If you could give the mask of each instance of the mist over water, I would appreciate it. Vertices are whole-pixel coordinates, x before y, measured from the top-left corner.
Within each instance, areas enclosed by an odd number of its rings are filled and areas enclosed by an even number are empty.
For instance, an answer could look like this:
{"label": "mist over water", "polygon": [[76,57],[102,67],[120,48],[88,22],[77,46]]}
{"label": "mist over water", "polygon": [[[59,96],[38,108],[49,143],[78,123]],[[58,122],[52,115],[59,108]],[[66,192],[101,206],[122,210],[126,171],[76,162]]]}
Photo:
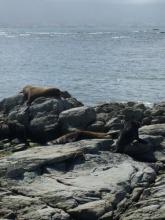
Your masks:
{"label": "mist over water", "polygon": [[86,104],[95,104],[99,102],[110,101],[143,101],[147,103],[151,103],[164,100],[165,88],[165,24],[164,26],[165,15],[164,11],[165,5],[161,0],[156,3],[147,1],[138,0],[134,0],[134,4],[128,4],[129,0],[118,1],[108,0],[83,0],[60,0],[36,0],[32,1],[18,0],[13,1],[5,0],[0,0],[0,99],[13,95],[23,87],[28,84],[51,86],[55,86],[68,91],[74,96]]}

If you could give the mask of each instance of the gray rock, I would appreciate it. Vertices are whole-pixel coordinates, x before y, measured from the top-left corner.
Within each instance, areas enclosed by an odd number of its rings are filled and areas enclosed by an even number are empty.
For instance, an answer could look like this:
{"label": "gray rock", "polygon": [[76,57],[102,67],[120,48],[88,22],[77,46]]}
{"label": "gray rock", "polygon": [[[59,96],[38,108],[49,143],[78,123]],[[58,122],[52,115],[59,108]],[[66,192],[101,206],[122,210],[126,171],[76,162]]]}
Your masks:
{"label": "gray rock", "polygon": [[101,122],[105,123],[111,118],[109,114],[107,113],[97,113],[96,117],[96,121],[103,121]]}
{"label": "gray rock", "polygon": [[[71,98],[69,99],[58,99],[39,97],[41,98],[36,99],[32,104],[30,108],[30,114],[32,118],[37,117],[39,113],[43,115],[50,113],[57,115],[63,111],[74,107],[75,106],[75,102],[72,100],[76,100]],[[80,106],[80,105],[77,100],[76,104],[78,105],[76,107]]]}
{"label": "gray rock", "polygon": [[135,219],[133,220],[138,220],[140,215],[140,218],[145,220],[148,219],[154,220],[157,219],[165,219],[165,208],[164,204],[165,200],[164,198],[165,192],[164,188],[165,184],[165,176],[163,175],[159,177],[158,177],[153,185],[147,189],[143,191],[142,196],[141,194],[140,200],[135,203],[132,204],[131,203],[129,209],[128,206],[124,214],[120,215],[120,218],[123,220],[130,220]]}
{"label": "gray rock", "polygon": [[96,220],[101,216],[107,211],[111,209],[111,207],[108,201],[103,200],[99,200],[99,201],[90,202],[79,206],[73,209],[68,210],[69,214],[74,217],[72,218],[83,220]]}
{"label": "gray rock", "polygon": [[77,107],[79,108],[75,108],[64,111],[60,114],[59,118],[62,132],[64,133],[71,130],[76,128],[79,129],[84,129],[90,124],[95,121],[96,117],[96,114],[93,108],[89,107]]}
{"label": "gray rock", "polygon": [[5,174],[6,187],[11,190],[10,195],[2,194],[0,199],[3,203],[5,208],[12,211],[17,210],[17,219],[49,219],[51,215],[53,219],[72,219],[72,217],[78,219],[105,219],[114,212],[114,207],[118,207],[119,203],[126,199],[126,195],[131,193],[131,188],[139,186],[145,186],[155,179],[155,171],[146,164],[137,162],[128,156],[123,154],[115,154],[110,152],[113,140],[85,140],[77,142],[63,145],[35,147],[27,150],[18,152],[11,155],[0,160],[0,174],[2,178]]}
{"label": "gray rock", "polygon": [[24,101],[24,96],[22,94],[18,94],[18,95],[11,97],[3,99],[0,103],[0,111],[5,111],[3,112],[8,113],[12,110],[19,108],[20,105],[24,105],[23,104],[25,100]]}
{"label": "gray rock", "polygon": [[165,163],[165,140],[164,140],[160,143],[160,147],[157,149],[156,150],[154,153],[155,157],[157,160],[162,162]]}
{"label": "gray rock", "polygon": [[158,109],[153,109],[151,113],[153,117],[154,116],[163,116],[163,115],[165,112],[165,108],[160,108]]}
{"label": "gray rock", "polygon": [[[26,134],[28,136],[36,140],[44,139],[46,140],[51,138],[53,139],[59,135],[58,122],[58,117],[61,112],[71,108],[82,106],[83,105],[79,101],[72,97],[60,99],[41,97],[38,98],[34,100],[29,108],[28,109],[22,94],[19,94],[19,95],[5,99],[0,102],[0,111],[4,112],[6,117],[7,121],[14,121],[20,124],[21,125],[25,126]],[[6,134],[5,138],[9,136],[11,134]]]}
{"label": "gray rock", "polygon": [[[114,149],[115,141],[110,139],[102,140],[84,140],[62,145],[39,146],[30,140],[27,141],[28,145],[20,143],[16,140],[2,140],[0,143],[1,155],[0,166],[0,219],[40,219],[69,220],[73,219],[96,220],[106,220],[111,219],[130,220],[147,219],[164,219],[165,173],[164,174],[165,147],[164,104],[155,105],[152,109],[138,103],[108,103],[94,107],[79,107],[83,105],[72,97],[64,99],[39,98],[34,101],[28,111],[24,111],[26,106],[23,100],[18,96],[11,99],[11,106],[9,100],[0,102],[0,109],[6,111],[6,117],[16,123],[11,128],[19,133],[25,125],[34,137],[39,137],[39,139],[58,136],[60,132],[66,132],[72,129],[82,129],[98,131],[108,130],[120,125],[123,118],[136,119],[149,124],[159,122],[159,124],[144,126],[139,129],[140,137],[145,143],[140,143],[136,141],[125,147],[125,154],[114,153]],[[19,151],[14,153],[11,151]]]}
{"label": "gray rock", "polygon": [[141,109],[143,111],[147,110],[148,108],[142,103],[138,103],[134,105],[134,109]]}
{"label": "gray rock", "polygon": [[135,102],[130,101],[126,103],[128,107],[132,107],[137,104],[135,103],[137,102]]}
{"label": "gray rock", "polygon": [[151,122],[151,124],[158,124],[165,123],[165,116],[157,116],[153,118]]}
{"label": "gray rock", "polygon": [[15,146],[13,146],[12,151],[12,152],[16,152],[26,150],[27,148],[27,146],[23,143],[21,144],[19,144]]}
{"label": "gray rock", "polygon": [[106,126],[105,126],[107,130],[117,130],[122,129],[123,125],[122,126],[121,120],[116,117],[117,118],[113,118],[109,120],[106,124]]}
{"label": "gray rock", "polygon": [[165,136],[165,124],[156,124],[154,125],[150,125],[141,127],[139,130],[140,134],[154,135],[157,136],[162,135],[160,136]]}
{"label": "gray rock", "polygon": [[105,132],[106,128],[105,127],[105,123],[102,121],[97,121],[93,123],[87,127],[87,130],[91,131],[100,132]]}
{"label": "gray rock", "polygon": [[28,111],[25,111],[26,107],[27,106],[22,106],[24,107],[20,107],[16,110],[11,109],[11,110],[8,115],[8,119],[12,121],[17,121],[25,126],[28,126],[29,120],[29,116],[30,118]]}
{"label": "gray rock", "polygon": [[144,117],[142,121],[142,125],[144,126],[145,125],[150,125],[152,120],[152,117]]}
{"label": "gray rock", "polygon": [[34,139],[39,140],[37,141],[42,141],[56,138],[57,137],[59,132],[58,127],[58,116],[56,115],[50,115],[50,114],[45,116],[37,118],[39,117],[37,117],[32,120],[31,121],[29,127],[30,134],[33,138]]}
{"label": "gray rock", "polygon": [[43,207],[39,209],[31,212],[27,214],[24,215],[24,219],[28,219],[31,220],[29,219],[38,220],[51,220],[49,219],[54,220],[70,220],[70,219],[69,215],[62,210],[58,209],[55,209],[51,207]]}

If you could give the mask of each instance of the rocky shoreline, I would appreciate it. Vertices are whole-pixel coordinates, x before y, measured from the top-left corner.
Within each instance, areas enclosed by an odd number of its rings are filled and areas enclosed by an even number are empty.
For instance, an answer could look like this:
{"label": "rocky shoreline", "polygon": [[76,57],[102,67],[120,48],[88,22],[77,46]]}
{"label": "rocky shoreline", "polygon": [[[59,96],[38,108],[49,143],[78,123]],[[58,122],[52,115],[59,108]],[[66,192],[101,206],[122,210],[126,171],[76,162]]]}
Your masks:
{"label": "rocky shoreline", "polygon": [[[0,219],[26,220],[34,219],[51,220],[140,220],[138,219],[146,220],[150,219],[155,220],[165,219],[165,102],[154,104],[153,107],[148,107],[141,103],[130,102],[126,103],[106,103],[92,107],[86,106],[73,97],[60,99],[40,97],[33,101],[28,110],[26,110],[26,104],[22,94],[17,95],[0,101],[0,215]],[[114,153],[113,148],[116,140],[110,139],[88,139],[62,145],[57,145],[51,144],[51,141],[71,131],[78,129],[97,132],[111,132],[121,130],[123,126],[123,120],[130,120],[128,119],[140,121],[141,127],[139,130],[140,138],[147,141],[147,145],[140,144],[135,142],[126,148],[125,154]],[[132,151],[137,157],[132,156]]]}

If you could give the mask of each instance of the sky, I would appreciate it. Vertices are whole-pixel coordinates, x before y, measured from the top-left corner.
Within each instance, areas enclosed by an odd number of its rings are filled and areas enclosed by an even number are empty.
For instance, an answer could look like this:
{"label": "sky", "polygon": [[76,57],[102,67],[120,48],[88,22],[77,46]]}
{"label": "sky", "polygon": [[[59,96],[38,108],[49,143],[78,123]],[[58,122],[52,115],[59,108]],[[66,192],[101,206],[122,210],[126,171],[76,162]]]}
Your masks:
{"label": "sky", "polygon": [[54,25],[108,25],[115,24],[138,23],[144,23],[148,24],[152,23],[156,25],[163,23],[165,19],[165,0],[0,0],[0,25],[16,25],[20,26],[37,25],[45,26]]}

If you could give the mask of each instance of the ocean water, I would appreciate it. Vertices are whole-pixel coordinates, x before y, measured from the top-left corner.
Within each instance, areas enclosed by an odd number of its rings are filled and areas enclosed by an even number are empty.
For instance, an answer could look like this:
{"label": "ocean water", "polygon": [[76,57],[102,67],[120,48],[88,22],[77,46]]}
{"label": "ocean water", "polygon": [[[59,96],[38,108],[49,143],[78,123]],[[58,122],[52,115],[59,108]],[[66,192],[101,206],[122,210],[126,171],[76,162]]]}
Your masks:
{"label": "ocean water", "polygon": [[0,27],[0,99],[13,95],[20,91],[22,87],[28,84],[43,86],[54,86],[68,91],[75,97],[86,104],[94,104],[112,101],[141,101],[147,103],[159,102],[165,100],[165,28],[161,27],[143,26],[138,27],[134,26],[128,27],[95,27],[91,26],[79,27],[73,27],[36,27],[26,28],[20,27],[14,28]]}

